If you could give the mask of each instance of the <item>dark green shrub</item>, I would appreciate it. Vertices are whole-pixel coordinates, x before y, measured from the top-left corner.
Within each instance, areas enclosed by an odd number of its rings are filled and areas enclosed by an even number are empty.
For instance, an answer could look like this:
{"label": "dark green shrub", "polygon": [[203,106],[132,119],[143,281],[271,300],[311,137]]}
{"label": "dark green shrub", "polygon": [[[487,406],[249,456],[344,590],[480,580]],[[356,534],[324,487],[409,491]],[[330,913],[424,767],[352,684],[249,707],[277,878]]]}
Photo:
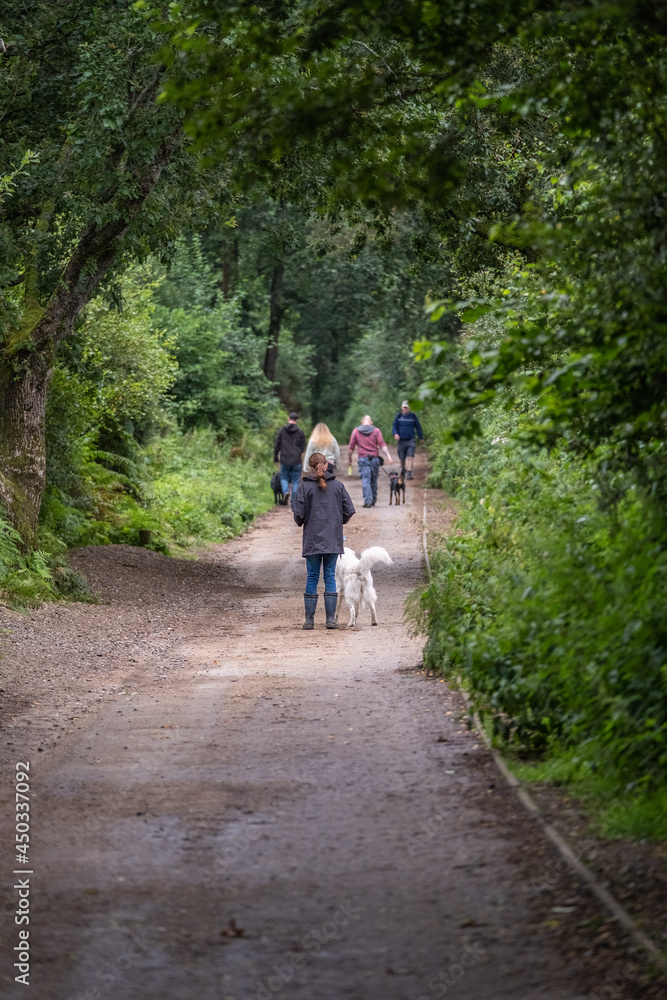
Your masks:
{"label": "dark green shrub", "polygon": [[[667,563],[664,520],[650,499],[628,482],[602,483],[586,465],[569,463],[561,454],[532,454],[508,442],[517,415],[490,412],[484,437],[443,447],[436,460],[433,482],[444,485],[462,500],[461,532],[432,554],[433,580],[421,597],[421,624],[428,634],[425,659],[429,666],[462,678],[499,739],[525,753],[567,754],[573,774],[600,773],[617,789],[654,790],[667,781],[667,625],[663,609]],[[611,507],[601,501],[604,493],[615,492],[617,499]]]}

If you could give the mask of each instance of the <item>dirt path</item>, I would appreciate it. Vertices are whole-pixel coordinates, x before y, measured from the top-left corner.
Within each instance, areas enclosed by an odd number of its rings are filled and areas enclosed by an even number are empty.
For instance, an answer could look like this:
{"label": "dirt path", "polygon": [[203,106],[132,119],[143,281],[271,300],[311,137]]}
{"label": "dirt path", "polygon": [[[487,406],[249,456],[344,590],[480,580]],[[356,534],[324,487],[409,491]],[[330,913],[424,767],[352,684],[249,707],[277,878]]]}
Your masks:
{"label": "dirt path", "polygon": [[[301,631],[304,577],[299,533],[287,509],[274,509],[247,537],[208,553],[196,562],[177,561],[124,547],[81,551],[75,558],[104,598],[100,606],[51,607],[26,618],[9,615],[5,655],[22,656],[26,668],[1,756],[8,766],[29,755],[32,775],[31,907],[32,995],[47,1000],[253,1000],[279,995],[289,1000],[574,1000],[589,995],[592,981],[581,949],[554,941],[563,914],[590,915],[591,907],[569,883],[540,910],[533,888],[555,863],[548,847],[499,779],[487,755],[464,723],[458,696],[420,671],[421,646],[402,622],[404,598],[421,580],[421,478],[409,489],[407,507],[389,508],[383,479],[379,507],[363,511],[357,476],[349,484],[358,513],[345,531],[357,553],[372,543],[386,546],[396,565],[376,571],[380,626],[372,629],[366,613],[358,630],[325,631],[319,606],[315,633]],[[11,970],[16,897],[5,878],[3,904],[2,997],[26,996]],[[3,823],[9,813],[7,779],[2,790]],[[13,842],[13,828],[3,824],[3,844]],[[14,859],[5,847],[4,872]]]}

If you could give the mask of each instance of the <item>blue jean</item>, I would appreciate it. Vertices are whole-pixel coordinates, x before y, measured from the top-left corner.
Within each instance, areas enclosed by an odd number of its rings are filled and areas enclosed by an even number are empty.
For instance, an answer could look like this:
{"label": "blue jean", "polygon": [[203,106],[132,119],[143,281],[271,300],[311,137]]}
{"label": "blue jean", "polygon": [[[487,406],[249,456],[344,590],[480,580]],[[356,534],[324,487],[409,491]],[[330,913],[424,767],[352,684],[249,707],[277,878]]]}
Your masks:
{"label": "blue jean", "polygon": [[306,556],[307,578],[305,594],[316,595],[320,574],[320,566],[323,571],[325,593],[336,593],[335,569],[338,558],[338,554],[334,553],[332,554],[312,555]]}
{"label": "blue jean", "polygon": [[280,470],[282,491],[284,496],[288,495],[290,482],[292,486],[292,495],[295,495],[300,483],[302,468],[301,464],[295,465],[286,465],[281,462]]}
{"label": "blue jean", "polygon": [[364,502],[365,505],[369,505],[377,500],[378,477],[380,465],[378,457],[360,457],[358,460],[358,469],[361,480]]}

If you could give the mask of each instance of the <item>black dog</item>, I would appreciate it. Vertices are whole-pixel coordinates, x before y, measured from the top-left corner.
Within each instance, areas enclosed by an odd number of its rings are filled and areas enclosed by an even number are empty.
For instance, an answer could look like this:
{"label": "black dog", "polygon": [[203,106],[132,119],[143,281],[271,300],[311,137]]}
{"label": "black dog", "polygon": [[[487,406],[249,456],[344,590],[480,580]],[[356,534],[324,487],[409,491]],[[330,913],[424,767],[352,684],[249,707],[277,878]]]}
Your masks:
{"label": "black dog", "polygon": [[280,473],[276,471],[273,474],[271,480],[271,488],[274,493],[274,503],[276,504],[285,505],[286,499],[283,494],[282,489]]}
{"label": "black dog", "polygon": [[400,505],[401,501],[401,492],[403,503],[405,503],[405,479],[404,470],[402,467],[399,473],[395,472],[389,473],[390,483],[390,506],[394,501],[396,505]]}

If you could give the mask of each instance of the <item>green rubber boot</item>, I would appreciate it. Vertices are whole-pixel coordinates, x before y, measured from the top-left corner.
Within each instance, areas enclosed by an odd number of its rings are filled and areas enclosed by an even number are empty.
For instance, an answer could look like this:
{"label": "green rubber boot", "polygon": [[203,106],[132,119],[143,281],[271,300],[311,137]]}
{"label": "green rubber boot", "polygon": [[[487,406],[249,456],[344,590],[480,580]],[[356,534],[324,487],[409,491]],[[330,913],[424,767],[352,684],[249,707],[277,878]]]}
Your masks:
{"label": "green rubber boot", "polygon": [[303,627],[304,630],[310,630],[314,629],[314,617],[318,601],[318,595],[304,594],[305,616],[305,621]]}
{"label": "green rubber boot", "polygon": [[324,599],[326,618],[326,629],[338,629],[338,625],[335,619],[337,600],[338,596],[336,592],[328,592],[324,591]]}

